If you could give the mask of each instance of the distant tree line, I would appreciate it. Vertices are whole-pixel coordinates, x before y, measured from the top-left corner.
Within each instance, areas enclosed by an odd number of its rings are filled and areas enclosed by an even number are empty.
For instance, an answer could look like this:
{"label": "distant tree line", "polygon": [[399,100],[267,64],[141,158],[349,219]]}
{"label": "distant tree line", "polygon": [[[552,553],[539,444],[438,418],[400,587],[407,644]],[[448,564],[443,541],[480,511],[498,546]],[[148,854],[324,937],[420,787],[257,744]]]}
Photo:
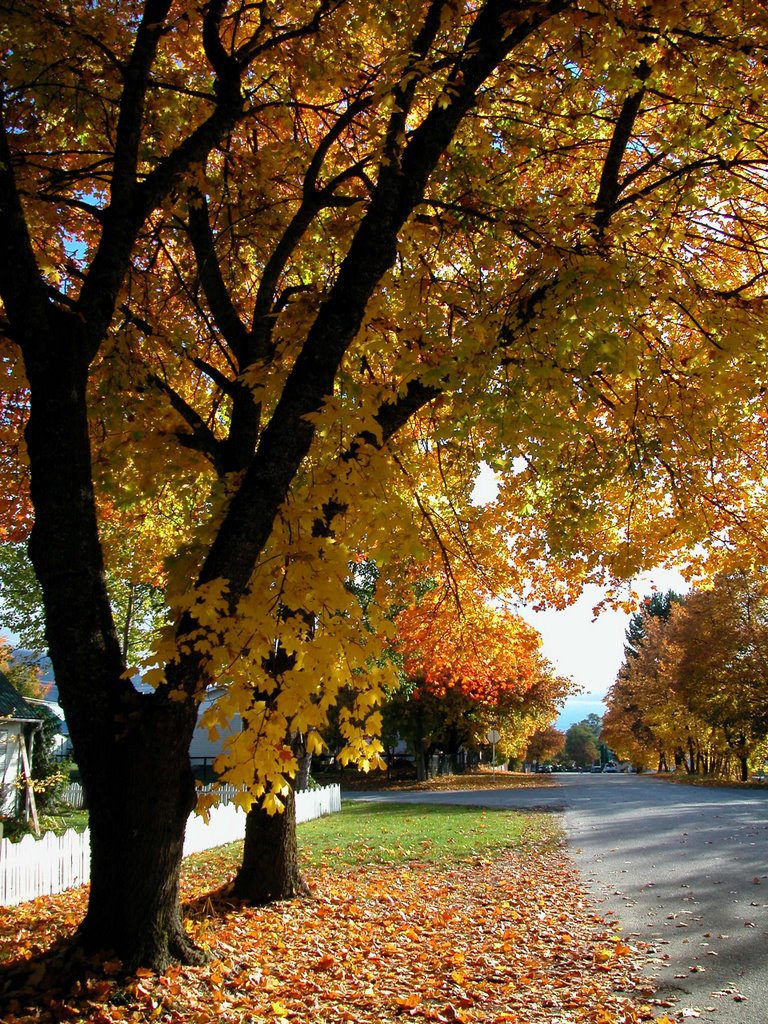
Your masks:
{"label": "distant tree line", "polygon": [[529,741],[525,757],[526,761],[537,766],[542,764],[555,763],[569,769],[574,768],[586,768],[601,759],[601,734],[603,721],[601,717],[595,714],[590,714],[584,719],[572,724],[565,733],[550,725],[537,731]]}
{"label": "distant tree line", "polygon": [[768,745],[768,570],[727,572],[716,577],[710,589],[695,589],[684,596],[658,593],[646,598],[626,630],[625,659],[608,696],[602,736],[620,755],[639,767],[675,768],[703,776],[748,779],[750,772],[762,765]]}

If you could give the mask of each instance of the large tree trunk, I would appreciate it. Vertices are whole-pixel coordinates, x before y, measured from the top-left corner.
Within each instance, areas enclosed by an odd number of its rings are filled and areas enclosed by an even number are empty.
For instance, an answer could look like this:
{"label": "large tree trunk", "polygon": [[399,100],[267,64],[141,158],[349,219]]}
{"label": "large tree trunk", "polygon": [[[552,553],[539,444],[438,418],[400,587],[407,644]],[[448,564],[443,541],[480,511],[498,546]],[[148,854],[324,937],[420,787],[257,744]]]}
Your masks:
{"label": "large tree trunk", "polygon": [[80,343],[76,331],[60,332],[57,355],[38,360],[35,352],[26,362],[32,392],[31,413],[26,432],[31,471],[31,489],[36,516],[28,548],[43,590],[49,650],[90,812],[91,880],[88,909],[78,937],[89,951],[112,950],[130,967],[142,964],[162,969],[173,956],[192,961],[197,958],[182,932],[178,898],[179,876],[185,824],[195,800],[188,750],[197,712],[192,702],[171,701],[160,694],[139,694],[127,678],[106,588],[92,481],[85,391],[87,366],[76,354]]}
{"label": "large tree trunk", "polygon": [[294,789],[290,788],[283,813],[270,815],[260,806],[254,805],[247,814],[244,848],[242,862],[234,883],[234,895],[252,904],[261,905],[278,900],[290,899],[308,894],[309,890],[299,871]]}
{"label": "large tree trunk", "polygon": [[[127,679],[104,578],[92,478],[86,399],[89,370],[110,327],[136,239],[152,211],[184,185],[188,168],[200,165],[247,109],[240,88],[241,60],[225,52],[218,37],[227,5],[204,4],[204,49],[211,58],[216,104],[207,120],[182,131],[177,149],[144,156],[145,108],[157,46],[166,35],[170,0],[155,0],[136,21],[134,47],[121,68],[109,202],[99,216],[103,232],[77,297],[58,296],[40,271],[29,227],[43,215],[39,206],[28,222],[20,196],[34,201],[34,174],[17,189],[9,140],[17,137],[0,129],[0,289],[10,330],[2,329],[23,351],[31,398],[27,439],[35,520],[29,551],[43,591],[50,653],[91,812],[94,878],[82,937],[90,946],[115,948],[130,966],[141,961],[161,968],[172,955],[190,956],[181,931],[177,895],[184,822],[194,800],[187,751],[194,723],[195,655],[187,655],[178,694],[191,696],[174,707],[162,693],[141,697]],[[409,76],[394,91],[396,109],[371,200],[283,386],[283,390],[210,547],[197,583],[226,580],[231,613],[246,590],[272,530],[275,518],[312,443],[315,429],[310,417],[333,391],[338,369],[361,324],[373,292],[396,259],[398,233],[425,193],[425,186],[482,85],[509,53],[566,3],[556,0],[514,23],[507,3],[481,5],[451,76],[450,102],[437,104],[401,147],[419,76]],[[295,877],[290,854],[276,858],[273,851],[290,846],[292,817],[257,823],[255,853]],[[381,408],[384,436],[389,436],[437,392],[415,380],[406,396]],[[440,28],[439,5],[432,4],[414,43],[417,58],[426,59]],[[28,147],[22,138],[18,159],[29,173]],[[51,197],[47,174],[38,183],[48,207]],[[194,630],[194,621],[178,624],[180,638]],[[267,885],[275,898],[291,881]],[[34,242],[44,248],[45,231]]]}
{"label": "large tree trunk", "polygon": [[91,882],[87,915],[79,928],[79,937],[88,950],[113,950],[130,969],[143,964],[162,971],[173,958],[190,964],[201,961],[201,954],[192,945],[184,932],[179,903],[179,880],[186,822],[195,804],[195,786],[188,755],[189,709],[182,706],[178,711],[171,706],[159,715],[154,707],[149,715],[139,715],[140,726],[115,748],[112,763],[100,780],[88,779],[91,839]]}
{"label": "large tree trunk", "polygon": [[[286,737],[299,764],[299,770],[284,799],[283,813],[268,814],[260,804],[254,804],[246,815],[246,826],[242,861],[234,882],[234,895],[254,905],[261,905],[278,900],[291,899],[309,892],[298,868],[298,853],[295,791],[307,788],[311,757],[307,752],[303,735],[297,732]],[[274,673],[292,664],[294,658],[279,647],[268,669]]]}

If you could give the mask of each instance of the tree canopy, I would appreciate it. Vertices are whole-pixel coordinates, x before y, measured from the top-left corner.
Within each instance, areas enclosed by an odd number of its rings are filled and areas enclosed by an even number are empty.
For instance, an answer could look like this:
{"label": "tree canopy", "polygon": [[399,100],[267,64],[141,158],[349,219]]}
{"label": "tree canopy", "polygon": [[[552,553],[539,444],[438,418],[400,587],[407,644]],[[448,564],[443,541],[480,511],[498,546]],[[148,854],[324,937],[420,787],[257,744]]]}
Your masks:
{"label": "tree canopy", "polygon": [[643,599],[640,608],[632,614],[628,625],[625,631],[625,643],[624,647],[625,659],[638,655],[641,646],[646,637],[646,624],[649,618],[658,617],[664,621],[668,620],[673,605],[681,596],[672,591],[664,592],[654,591]]}
{"label": "tree canopy", "polygon": [[41,679],[42,673],[39,665],[33,659],[16,657],[10,644],[5,637],[0,637],[0,670],[7,678],[16,691],[23,697],[39,700],[44,699],[46,688]]}
{"label": "tree canopy", "polygon": [[566,734],[550,725],[543,728],[537,729],[530,738],[526,751],[526,760],[540,764],[546,761],[551,761],[565,750],[567,739]]}
{"label": "tree canopy", "polygon": [[571,724],[566,733],[564,749],[565,755],[579,767],[585,767],[592,764],[599,757],[599,729],[597,732],[587,720]]}

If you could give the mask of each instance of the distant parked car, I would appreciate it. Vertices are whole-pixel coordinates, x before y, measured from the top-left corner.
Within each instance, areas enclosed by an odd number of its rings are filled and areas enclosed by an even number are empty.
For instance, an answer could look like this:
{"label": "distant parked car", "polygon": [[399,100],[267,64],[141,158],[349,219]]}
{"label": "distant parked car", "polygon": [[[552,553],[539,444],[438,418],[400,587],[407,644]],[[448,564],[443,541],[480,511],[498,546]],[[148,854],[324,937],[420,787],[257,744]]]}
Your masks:
{"label": "distant parked car", "polygon": [[616,765],[612,762],[608,762],[603,766],[602,771],[604,773],[617,773],[618,769]]}
{"label": "distant parked car", "polygon": [[603,769],[600,763],[596,763],[592,765],[591,770],[592,773],[601,773]]}

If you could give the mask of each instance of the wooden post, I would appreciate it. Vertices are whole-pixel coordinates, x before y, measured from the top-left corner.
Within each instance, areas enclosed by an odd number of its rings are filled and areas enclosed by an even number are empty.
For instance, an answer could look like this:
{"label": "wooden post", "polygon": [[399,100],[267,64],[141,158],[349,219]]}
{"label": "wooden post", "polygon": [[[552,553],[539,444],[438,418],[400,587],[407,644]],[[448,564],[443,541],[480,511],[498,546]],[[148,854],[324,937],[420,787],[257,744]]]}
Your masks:
{"label": "wooden post", "polygon": [[40,829],[35,800],[34,791],[28,754],[23,732],[19,732],[18,736],[26,788],[26,794],[28,807],[32,817],[35,835],[40,836]]}

